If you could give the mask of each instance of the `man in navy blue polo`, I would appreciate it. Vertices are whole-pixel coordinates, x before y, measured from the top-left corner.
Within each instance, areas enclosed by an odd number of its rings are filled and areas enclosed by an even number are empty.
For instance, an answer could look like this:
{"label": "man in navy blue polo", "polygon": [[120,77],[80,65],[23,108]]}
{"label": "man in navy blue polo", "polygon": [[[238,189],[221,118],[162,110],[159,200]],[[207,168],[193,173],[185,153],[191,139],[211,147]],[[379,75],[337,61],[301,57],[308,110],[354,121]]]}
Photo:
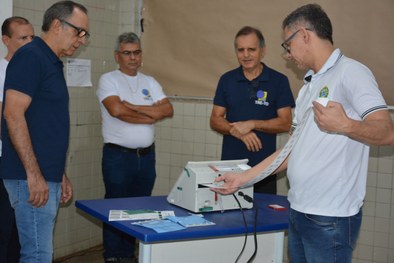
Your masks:
{"label": "man in navy blue polo", "polygon": [[60,57],[73,55],[77,49],[86,43],[89,27],[87,9],[80,4],[70,1],[62,1],[54,4],[45,11],[42,27],[42,34],[31,42],[18,49],[8,64],[4,87],[4,103],[2,119],[2,149],[1,176],[8,194],[11,205],[14,209],[21,250],[20,263],[40,262],[45,263],[52,262],[53,254],[53,231],[59,204],[68,202],[72,196],[72,186],[65,173],[66,155],[68,147],[70,123],[68,106],[69,102],[69,96],[63,72],[63,64]]}
{"label": "man in navy blue polo", "polygon": [[[276,150],[276,133],[289,132],[292,118],[291,109],[295,104],[287,77],[280,73],[270,68],[261,61],[265,54],[265,42],[262,33],[256,28],[245,26],[236,34],[234,43],[236,55],[240,66],[222,75],[219,81],[214,99],[210,122],[211,128],[223,135],[222,160],[241,159],[248,158],[250,166],[254,166],[271,154]],[[276,194],[276,176],[271,176],[255,185],[255,192],[260,192]]]}

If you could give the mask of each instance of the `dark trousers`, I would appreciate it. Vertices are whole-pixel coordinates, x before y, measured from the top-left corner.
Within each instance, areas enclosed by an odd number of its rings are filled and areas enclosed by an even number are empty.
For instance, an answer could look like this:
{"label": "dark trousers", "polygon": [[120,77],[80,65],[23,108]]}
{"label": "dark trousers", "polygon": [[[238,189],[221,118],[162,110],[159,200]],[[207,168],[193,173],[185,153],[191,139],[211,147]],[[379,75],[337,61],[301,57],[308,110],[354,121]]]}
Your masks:
{"label": "dark trousers", "polygon": [[19,262],[20,252],[20,247],[17,229],[15,220],[15,216],[14,209],[11,207],[9,199],[8,194],[4,186],[2,178],[0,181],[0,262],[15,263]]}
{"label": "dark trousers", "polygon": [[277,193],[277,175],[271,175],[261,181],[256,183],[254,186],[254,192],[257,193],[278,194]]}
{"label": "dark trousers", "polygon": [[[154,149],[147,153],[139,154],[112,147],[105,145],[103,149],[102,168],[103,177],[105,188],[105,198],[117,198],[132,197],[147,196],[151,195],[156,176],[155,165],[155,153]],[[128,235],[114,228],[107,224],[103,224],[103,231],[104,258],[129,258],[134,256],[134,249],[135,239]]]}

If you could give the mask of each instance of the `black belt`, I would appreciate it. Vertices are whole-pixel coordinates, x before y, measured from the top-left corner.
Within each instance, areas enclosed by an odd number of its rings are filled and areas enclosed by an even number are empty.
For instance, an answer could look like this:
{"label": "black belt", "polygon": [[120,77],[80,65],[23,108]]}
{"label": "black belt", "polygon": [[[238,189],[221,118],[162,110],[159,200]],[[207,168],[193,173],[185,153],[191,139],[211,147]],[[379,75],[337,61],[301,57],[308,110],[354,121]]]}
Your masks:
{"label": "black belt", "polygon": [[122,152],[135,153],[138,155],[144,155],[150,153],[155,148],[155,144],[154,143],[151,145],[145,148],[136,148],[136,149],[124,147],[116,144],[110,143],[105,143],[104,145],[107,147],[115,149],[121,150]]}

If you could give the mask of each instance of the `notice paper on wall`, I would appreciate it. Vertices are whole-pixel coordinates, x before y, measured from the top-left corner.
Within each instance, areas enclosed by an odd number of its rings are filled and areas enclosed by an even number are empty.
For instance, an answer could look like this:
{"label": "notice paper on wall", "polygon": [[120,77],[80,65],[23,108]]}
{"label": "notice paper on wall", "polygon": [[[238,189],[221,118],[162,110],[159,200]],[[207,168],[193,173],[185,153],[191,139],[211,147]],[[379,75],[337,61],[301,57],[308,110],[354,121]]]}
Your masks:
{"label": "notice paper on wall", "polygon": [[89,59],[84,59],[68,58],[66,61],[66,82],[68,87],[90,87],[92,86],[91,77],[91,60]]}

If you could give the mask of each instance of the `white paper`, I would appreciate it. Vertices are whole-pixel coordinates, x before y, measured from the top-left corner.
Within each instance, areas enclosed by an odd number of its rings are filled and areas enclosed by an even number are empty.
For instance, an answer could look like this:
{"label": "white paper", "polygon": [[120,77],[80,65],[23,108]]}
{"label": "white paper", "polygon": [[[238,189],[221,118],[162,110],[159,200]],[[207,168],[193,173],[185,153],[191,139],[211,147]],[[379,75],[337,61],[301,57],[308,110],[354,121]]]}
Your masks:
{"label": "white paper", "polygon": [[215,182],[211,183],[201,183],[200,185],[211,188],[216,188],[220,189],[223,188],[223,184],[225,183],[222,182]]}
{"label": "white paper", "polygon": [[66,62],[66,82],[68,87],[90,87],[92,86],[91,77],[91,60],[89,59],[81,59],[69,58]]}
{"label": "white paper", "polygon": [[175,216],[174,211],[163,211],[143,210],[110,210],[109,215],[109,221],[117,221],[132,220],[136,220],[161,219],[165,218],[169,216]]}

